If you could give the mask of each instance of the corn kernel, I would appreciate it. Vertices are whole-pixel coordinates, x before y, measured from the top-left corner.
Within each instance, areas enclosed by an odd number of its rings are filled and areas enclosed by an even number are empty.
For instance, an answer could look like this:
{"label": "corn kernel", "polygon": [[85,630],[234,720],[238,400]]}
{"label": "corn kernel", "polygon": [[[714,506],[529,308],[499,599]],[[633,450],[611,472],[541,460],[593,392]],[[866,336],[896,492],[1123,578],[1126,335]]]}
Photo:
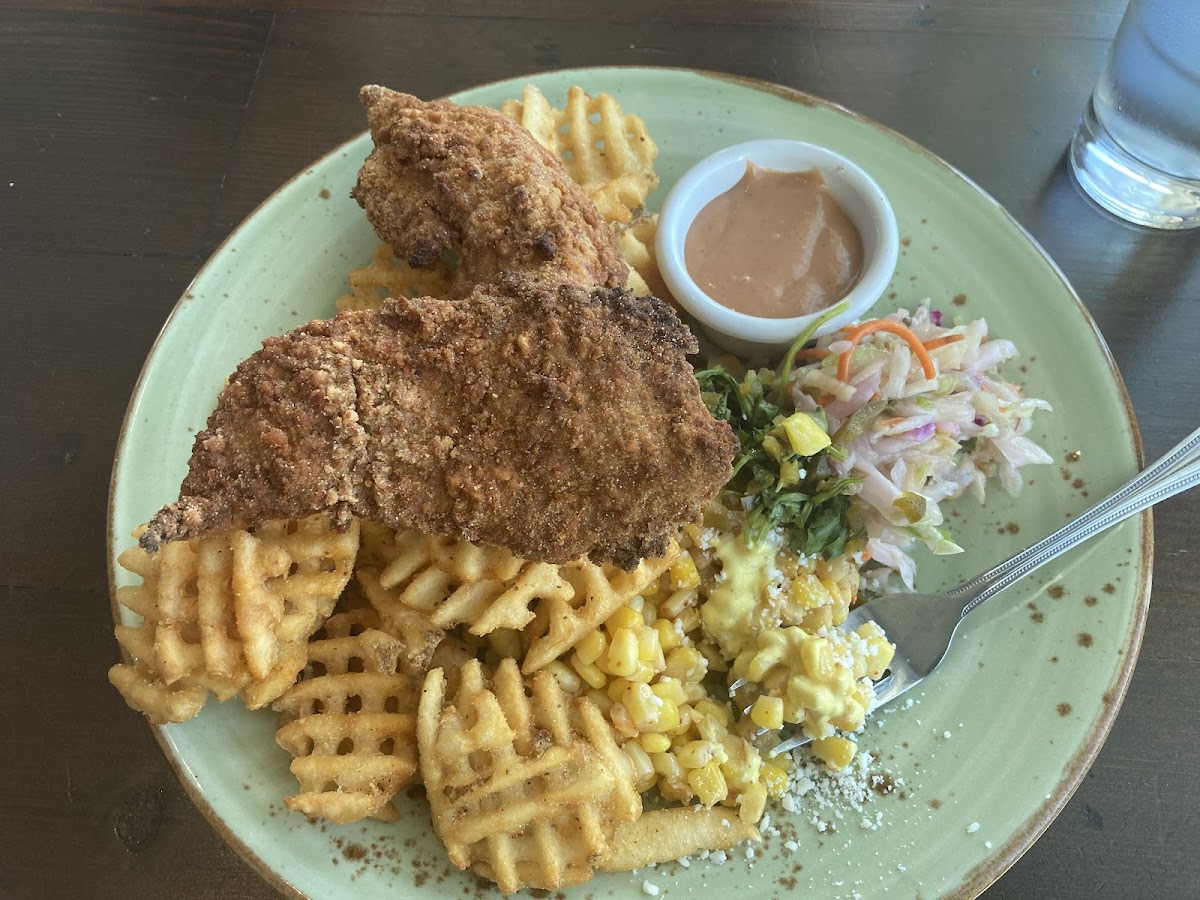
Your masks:
{"label": "corn kernel", "polygon": [[781,797],[786,791],[788,784],[788,776],[784,770],[772,762],[764,762],[760,774],[760,779],[770,797],[775,798]]}
{"label": "corn kernel", "polygon": [[857,750],[857,745],[852,741],[843,737],[835,736],[814,740],[811,745],[813,754],[830,768],[836,770],[844,768],[852,761]]}
{"label": "corn kernel", "polygon": [[664,705],[663,701],[652,694],[648,686],[644,684],[636,683],[630,685],[623,698],[622,702],[639,732],[651,729],[657,725],[660,713]]}
{"label": "corn kernel", "polygon": [[678,623],[679,630],[686,635],[701,627],[701,616],[698,606],[688,606],[679,613],[675,618]]}
{"label": "corn kernel", "polygon": [[627,629],[643,623],[640,611],[634,609],[630,606],[623,606],[617,610],[610,616],[605,624],[608,631],[611,635],[617,629]]}
{"label": "corn kernel", "polygon": [[773,459],[777,460],[786,453],[785,449],[782,443],[772,435],[767,435],[762,439],[761,446],[764,452]]}
{"label": "corn kernel", "polygon": [[653,602],[647,600],[643,606],[642,613],[643,621],[646,626],[653,626],[654,622],[659,618],[656,607]]}
{"label": "corn kernel", "polygon": [[658,787],[664,799],[685,802],[692,798],[692,791],[687,782],[686,774],[673,753],[650,754],[655,770],[659,776]]}
{"label": "corn kernel", "polygon": [[658,780],[651,758],[638,741],[627,741],[621,748],[632,764],[636,779],[636,789],[640,792],[647,790]]}
{"label": "corn kernel", "polygon": [[739,799],[739,818],[748,824],[752,825],[758,822],[764,811],[768,793],[766,788],[761,784],[752,784],[741,795]]}
{"label": "corn kernel", "polygon": [[696,588],[676,590],[664,601],[659,605],[659,614],[661,618],[671,619],[679,617],[686,608],[693,608],[698,593]]}
{"label": "corn kernel", "polygon": [[669,620],[663,618],[659,618],[653,623],[653,627],[658,636],[659,644],[662,651],[668,653],[681,645],[682,641],[682,637],[674,628]]}
{"label": "corn kernel", "polygon": [[721,769],[731,787],[736,790],[743,790],[759,780],[761,768],[761,758],[755,748],[737,735],[726,735],[719,744],[726,757],[721,763]]}
{"label": "corn kernel", "polygon": [[697,712],[692,717],[693,724],[703,740],[715,742],[729,733],[726,727],[717,717],[709,715],[702,715]]}
{"label": "corn kernel", "polygon": [[800,647],[801,657],[805,672],[810,678],[819,681],[826,681],[831,677],[834,667],[834,660],[831,646],[828,640],[823,638],[813,638],[804,642]]}
{"label": "corn kernel", "polygon": [[851,696],[851,700],[865,709],[869,708],[874,696],[873,689],[860,684],[856,686]]}
{"label": "corn kernel", "polygon": [[678,706],[686,703],[688,698],[681,682],[671,678],[664,678],[651,686],[651,691],[667,703],[672,703]]}
{"label": "corn kernel", "polygon": [[697,647],[705,659],[708,671],[721,672],[728,670],[728,665],[719,648],[715,644],[706,643]]}
{"label": "corn kernel", "polygon": [[803,456],[812,456],[831,445],[831,437],[813,417],[801,410],[787,417],[782,423],[790,447],[796,453]]}
{"label": "corn kernel", "polygon": [[575,652],[584,664],[589,664],[595,663],[607,649],[607,640],[603,632],[597,630],[589,633],[575,646]]}
{"label": "corn kernel", "polygon": [[559,660],[554,660],[545,666],[545,670],[552,674],[562,690],[569,694],[577,694],[581,692],[583,687],[583,681],[577,673]]}
{"label": "corn kernel", "polygon": [[652,720],[647,723],[645,730],[658,733],[670,733],[681,725],[680,708],[675,702],[665,701],[653,694],[651,701],[651,707],[656,709]]}
{"label": "corn kernel", "polygon": [[611,680],[607,685],[606,692],[610,699],[614,702],[622,702],[624,695],[630,684],[628,679],[618,677]]}
{"label": "corn kernel", "polygon": [[893,660],[896,647],[884,639],[868,641],[866,676],[873,680],[879,680]]}
{"label": "corn kernel", "polygon": [[752,721],[761,728],[772,730],[777,730],[783,727],[783,699],[779,697],[772,697],[763,695],[757,698],[751,709],[750,716]]}
{"label": "corn kernel", "polygon": [[654,680],[655,676],[659,674],[658,671],[648,664],[638,660],[635,671],[626,677],[632,682],[647,684]]}
{"label": "corn kernel", "polygon": [[612,632],[611,641],[607,652],[598,664],[611,675],[628,676],[634,673],[638,667],[637,636],[629,627],[618,627]]}
{"label": "corn kernel", "polygon": [[692,682],[684,681],[683,686],[689,702],[694,703],[707,698],[707,691],[703,684],[699,682]]}
{"label": "corn kernel", "polygon": [[681,766],[687,769],[698,769],[708,764],[713,758],[716,744],[710,740],[693,740],[676,750],[675,754]]}
{"label": "corn kernel", "polygon": [[693,647],[679,647],[671,652],[667,658],[664,673],[669,676],[684,681],[699,682],[707,672],[707,662],[701,653]]}
{"label": "corn kernel", "polygon": [[824,628],[830,628],[834,626],[834,611],[832,606],[824,606],[807,612],[801,621],[800,626],[806,632],[814,634]]}
{"label": "corn kernel", "polygon": [[848,699],[842,712],[829,720],[836,728],[846,731],[855,731],[862,726],[865,719],[865,707],[853,699]]}
{"label": "corn kernel", "polygon": [[715,761],[711,761],[704,766],[688,772],[687,781],[701,803],[708,807],[712,806],[725,798],[728,793],[728,788],[723,774]]}
{"label": "corn kernel", "polygon": [[656,601],[663,592],[664,578],[653,579],[653,581],[642,588],[641,595],[647,601]]}
{"label": "corn kernel", "polygon": [[681,803],[690,803],[693,797],[693,793],[685,778],[681,778],[677,781],[668,781],[660,779],[658,786],[660,793],[665,800]]}
{"label": "corn kernel", "polygon": [[658,641],[657,632],[649,626],[641,625],[635,631],[637,642],[637,655],[639,660],[651,664],[663,658],[662,648]]}
{"label": "corn kernel", "polygon": [[633,719],[625,706],[621,701],[613,704],[609,711],[608,715],[614,729],[620,734],[635,737],[642,732]]}
{"label": "corn kernel", "polygon": [[833,595],[815,575],[809,572],[802,572],[793,579],[790,584],[790,591],[791,599],[805,609],[809,610],[831,605],[834,601]]}
{"label": "corn kernel", "polygon": [[573,653],[571,659],[571,666],[591,688],[603,688],[608,681],[608,676],[595,665],[584,663],[577,653]]}
{"label": "corn kernel", "polygon": [[780,470],[779,483],[781,487],[788,487],[797,484],[800,480],[800,467],[797,461],[791,460],[786,460],[780,463]]}
{"label": "corn kernel", "polygon": [[669,584],[674,591],[698,587],[700,583],[700,576],[693,557],[687,553],[681,553],[672,564],[669,571]]}
{"label": "corn kernel", "polygon": [[665,734],[657,733],[647,733],[639,736],[638,741],[646,752],[650,754],[659,753],[664,753],[670,750],[672,742],[670,737]]}
{"label": "corn kernel", "polygon": [[[663,709],[674,709],[674,715],[678,717],[678,721],[672,726],[664,725],[662,730],[673,737],[681,737],[686,735],[692,730],[691,721],[691,717],[693,712],[692,707],[688,704],[684,704],[677,707],[668,706]],[[667,713],[664,715],[671,715]]]}
{"label": "corn kernel", "polygon": [[777,666],[766,673],[761,680],[761,684],[767,691],[773,695],[777,695],[782,691],[786,690],[788,682],[788,670],[782,666]]}
{"label": "corn kernel", "polygon": [[729,708],[725,705],[706,698],[706,699],[694,704],[695,709],[698,714],[704,716],[711,716],[720,722],[722,727],[726,727],[730,724],[732,717]]}

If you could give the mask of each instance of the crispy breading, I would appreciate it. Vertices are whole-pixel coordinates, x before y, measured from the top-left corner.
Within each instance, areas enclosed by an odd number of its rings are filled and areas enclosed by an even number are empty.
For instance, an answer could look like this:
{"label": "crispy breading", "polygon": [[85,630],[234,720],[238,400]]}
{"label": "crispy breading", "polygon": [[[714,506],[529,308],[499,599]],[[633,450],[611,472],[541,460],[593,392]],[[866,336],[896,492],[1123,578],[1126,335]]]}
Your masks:
{"label": "crispy breading", "polygon": [[352,196],[361,204],[380,238],[391,246],[397,257],[417,268],[435,265],[448,250],[459,256],[449,297],[463,297],[477,285],[495,281],[503,271],[520,272],[572,284],[623,287],[629,274],[608,224],[582,187],[572,180],[558,158],[541,146],[529,132],[496,110],[441,101],[424,102],[415,97],[377,86],[366,86],[360,92],[376,147],[362,166]]}
{"label": "crispy breading", "polygon": [[497,284],[481,286],[463,301],[393,298],[379,311],[349,312],[269,340],[232,375],[205,430],[197,436],[180,499],[157,513],[141,541],[147,547],[231,526],[328,510],[343,521],[353,516],[504,547],[528,559],[562,563],[584,554],[632,569],[643,556],[661,556],[679,525],[696,520],[701,507],[728,480],[737,443],[727,423],[716,421],[705,408],[685,354],[696,350],[696,340],[666,303],[618,289],[554,286],[504,275]]}

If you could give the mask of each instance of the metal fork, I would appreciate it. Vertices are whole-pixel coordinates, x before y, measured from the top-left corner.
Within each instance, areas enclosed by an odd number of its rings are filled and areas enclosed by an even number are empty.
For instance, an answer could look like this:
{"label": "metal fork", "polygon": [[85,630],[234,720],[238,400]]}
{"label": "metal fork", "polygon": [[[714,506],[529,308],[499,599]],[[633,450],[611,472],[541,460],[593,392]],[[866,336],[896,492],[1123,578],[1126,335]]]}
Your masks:
{"label": "metal fork", "polygon": [[[1061,528],[983,574],[941,593],[898,593],[880,597],[851,611],[843,627],[852,632],[867,621],[876,621],[897,649],[888,671],[875,685],[874,709],[886,704],[916,686],[940,664],[962,619],[988,599],[1057,556],[1153,504],[1200,484],[1200,427],[1169,452],[1124,485]],[[810,739],[799,734],[782,742],[769,752],[773,756],[808,743]],[[731,690],[746,682],[738,680]]]}

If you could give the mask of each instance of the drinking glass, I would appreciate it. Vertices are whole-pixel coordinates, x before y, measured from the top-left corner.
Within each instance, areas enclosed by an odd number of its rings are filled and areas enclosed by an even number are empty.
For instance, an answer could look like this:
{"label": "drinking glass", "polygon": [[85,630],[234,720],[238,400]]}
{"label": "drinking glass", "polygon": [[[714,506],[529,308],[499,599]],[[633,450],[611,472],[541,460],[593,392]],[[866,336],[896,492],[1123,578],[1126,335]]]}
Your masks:
{"label": "drinking glass", "polygon": [[1163,229],[1200,228],[1200,0],[1131,0],[1115,37],[1102,74],[1087,105],[1070,147],[1070,165],[1081,187],[1102,207],[1136,224]]}

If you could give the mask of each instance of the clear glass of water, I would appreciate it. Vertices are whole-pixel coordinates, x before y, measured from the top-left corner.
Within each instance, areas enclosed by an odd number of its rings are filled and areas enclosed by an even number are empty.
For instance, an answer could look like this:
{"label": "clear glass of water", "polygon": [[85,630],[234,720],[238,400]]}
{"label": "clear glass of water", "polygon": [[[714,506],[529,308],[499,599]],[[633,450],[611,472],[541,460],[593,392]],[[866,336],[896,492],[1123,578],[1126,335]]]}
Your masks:
{"label": "clear glass of water", "polygon": [[1070,152],[1071,167],[1080,185],[1102,207],[1125,219],[1141,225],[1164,229],[1200,228],[1200,0],[1131,0],[1111,47],[1107,62],[1073,139]]}

